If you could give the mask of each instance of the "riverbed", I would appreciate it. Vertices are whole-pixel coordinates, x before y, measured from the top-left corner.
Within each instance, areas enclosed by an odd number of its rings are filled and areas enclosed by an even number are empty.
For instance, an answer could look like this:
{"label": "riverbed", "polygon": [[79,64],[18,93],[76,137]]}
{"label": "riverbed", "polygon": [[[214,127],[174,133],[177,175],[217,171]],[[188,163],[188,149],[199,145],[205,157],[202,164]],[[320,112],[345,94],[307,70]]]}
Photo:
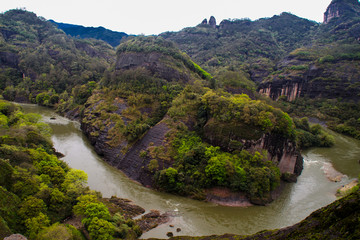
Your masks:
{"label": "riverbed", "polygon": [[[130,199],[147,210],[157,209],[163,212],[169,212],[174,216],[170,223],[162,225],[144,234],[141,238],[167,238],[166,233],[171,231],[176,235],[187,235],[198,236],[229,233],[245,235],[255,233],[262,230],[280,228],[295,224],[308,216],[311,212],[336,200],[335,192],[338,188],[348,183],[360,174],[360,141],[334,133],[337,142],[333,148],[315,148],[302,152],[304,159],[304,169],[297,182],[286,184],[284,191],[279,198],[267,206],[255,206],[243,208],[226,207],[154,191],[132,181],[121,172],[105,163],[102,158],[97,155],[89,142],[81,132],[79,123],[59,116],[53,110],[35,105],[27,104],[21,104],[25,111],[41,114],[44,122],[48,123],[53,130],[52,139],[55,149],[65,155],[63,159],[70,167],[83,170],[88,174],[88,183],[91,189],[101,192],[104,197],[115,196]],[[332,182],[326,176],[324,171],[329,165],[345,175],[339,182]],[[180,228],[181,232],[176,232],[175,228]]]}

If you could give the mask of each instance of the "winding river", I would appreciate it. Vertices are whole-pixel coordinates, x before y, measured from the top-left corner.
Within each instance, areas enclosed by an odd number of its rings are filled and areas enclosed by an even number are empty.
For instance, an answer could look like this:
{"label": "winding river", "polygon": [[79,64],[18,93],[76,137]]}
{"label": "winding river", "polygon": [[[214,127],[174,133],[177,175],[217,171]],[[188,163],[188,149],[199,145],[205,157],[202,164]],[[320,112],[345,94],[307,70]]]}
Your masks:
{"label": "winding river", "polygon": [[[287,184],[281,196],[268,206],[256,206],[244,208],[225,207],[158,192],[144,187],[130,180],[118,170],[106,164],[94,151],[92,147],[80,130],[78,123],[56,115],[53,110],[34,105],[22,104],[25,111],[41,114],[44,122],[48,123],[53,129],[52,139],[57,150],[66,156],[62,159],[73,168],[81,169],[88,174],[88,183],[91,188],[101,192],[104,197],[109,197],[113,195],[123,198],[130,199],[147,210],[156,209],[166,212],[171,212],[174,217],[170,223],[162,225],[144,234],[142,238],[156,237],[161,238],[166,238],[166,233],[172,231],[175,235],[190,235],[195,236],[230,233],[239,234],[251,234],[266,229],[274,229],[289,226],[302,220],[315,210],[336,200],[335,193],[338,188],[356,178],[360,172],[360,141],[334,133],[336,138],[336,145],[330,149],[314,148],[303,152],[304,162],[304,169],[296,184]],[[346,175],[340,182],[331,182],[326,177],[324,171],[330,164],[334,165],[336,170]],[[175,228],[181,228],[181,232],[177,233]],[[51,116],[57,119],[51,120]],[[174,225],[173,229],[168,225]]]}

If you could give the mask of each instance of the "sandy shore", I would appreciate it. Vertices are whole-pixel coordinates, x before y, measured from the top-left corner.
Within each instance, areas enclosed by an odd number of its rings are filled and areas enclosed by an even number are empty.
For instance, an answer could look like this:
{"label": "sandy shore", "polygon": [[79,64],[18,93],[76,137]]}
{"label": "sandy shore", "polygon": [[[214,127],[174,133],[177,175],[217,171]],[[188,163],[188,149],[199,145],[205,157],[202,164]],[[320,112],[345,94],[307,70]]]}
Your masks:
{"label": "sandy shore", "polygon": [[324,163],[323,168],[323,170],[326,176],[330,181],[337,182],[341,181],[344,176],[345,178],[345,175],[339,172],[335,169],[331,163]]}

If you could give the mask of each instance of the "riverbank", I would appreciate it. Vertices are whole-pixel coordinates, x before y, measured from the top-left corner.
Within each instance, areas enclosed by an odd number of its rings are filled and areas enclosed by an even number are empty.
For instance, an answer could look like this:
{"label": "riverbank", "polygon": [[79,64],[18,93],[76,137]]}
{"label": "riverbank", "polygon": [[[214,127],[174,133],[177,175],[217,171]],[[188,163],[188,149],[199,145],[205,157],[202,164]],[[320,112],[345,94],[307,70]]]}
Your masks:
{"label": "riverbank", "polygon": [[[171,214],[169,222],[161,225],[143,234],[142,238],[166,238],[166,233],[173,230],[174,236],[186,235],[191,236],[197,236],[220,235],[225,233],[244,234],[252,234],[265,229],[277,229],[295,224],[305,218],[312,212],[336,200],[334,194],[338,188],[347,182],[330,182],[323,173],[323,163],[331,161],[337,169],[352,178],[357,177],[359,173],[358,157],[360,153],[360,145],[358,141],[336,134],[338,141],[333,149],[314,148],[303,152],[304,160],[304,169],[296,184],[286,184],[279,198],[267,206],[235,207],[221,206],[213,203],[200,201],[155,191],[133,182],[120,171],[104,162],[94,151],[90,143],[81,132],[78,123],[57,115],[55,121],[49,118],[55,115],[52,109],[31,105],[23,106],[26,111],[41,114],[45,122],[49,124],[53,130],[52,139],[56,150],[65,154],[64,160],[73,168],[80,169],[88,173],[88,183],[91,188],[102,193],[103,197],[110,198],[116,196],[133,200],[135,204],[143,207],[149,214],[151,209],[157,209],[164,213]],[[181,232],[176,232],[176,228],[181,228]],[[174,225],[175,229],[170,227],[168,225]]]}
{"label": "riverbank", "polygon": [[342,187],[337,190],[336,195],[337,197],[341,197],[345,196],[356,189],[354,189],[359,183],[359,181],[357,180],[353,180],[353,181],[347,184],[342,186]]}

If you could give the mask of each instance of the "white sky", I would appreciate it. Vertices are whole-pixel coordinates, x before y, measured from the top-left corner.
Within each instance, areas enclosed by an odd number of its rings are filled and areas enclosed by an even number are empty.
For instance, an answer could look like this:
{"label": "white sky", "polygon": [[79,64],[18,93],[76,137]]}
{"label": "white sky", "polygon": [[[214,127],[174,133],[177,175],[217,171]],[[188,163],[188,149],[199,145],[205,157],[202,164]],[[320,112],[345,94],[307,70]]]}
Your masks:
{"label": "white sky", "polygon": [[216,19],[218,25],[223,19],[244,18],[249,18],[253,20],[265,17],[271,17],[282,12],[289,12],[303,18],[322,22],[324,13],[331,0],[217,0],[106,0],[1,0],[0,7],[0,12],[4,12],[10,9],[25,7],[27,11],[31,11],[47,19],[52,19],[58,22],[68,23],[95,27],[102,26],[111,30],[124,32],[128,34],[158,34],[167,31],[178,31],[186,27],[196,26],[205,18],[209,19],[213,15]]}

